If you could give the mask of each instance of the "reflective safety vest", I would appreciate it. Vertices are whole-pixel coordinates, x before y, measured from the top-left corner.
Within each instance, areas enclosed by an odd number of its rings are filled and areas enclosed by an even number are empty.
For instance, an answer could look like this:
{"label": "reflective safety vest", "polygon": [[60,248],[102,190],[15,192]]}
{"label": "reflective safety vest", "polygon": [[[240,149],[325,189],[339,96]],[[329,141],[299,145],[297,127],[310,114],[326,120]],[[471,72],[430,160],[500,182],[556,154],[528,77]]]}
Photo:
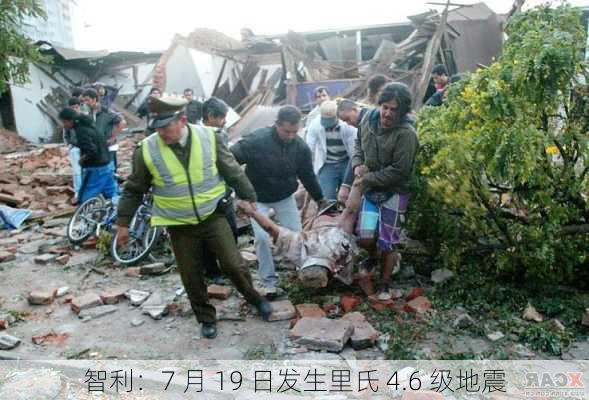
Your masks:
{"label": "reflective safety vest", "polygon": [[197,224],[203,221],[215,211],[219,202],[224,196],[226,192],[226,186],[217,169],[216,162],[216,140],[214,130],[200,126],[188,124],[191,141],[189,160],[187,169],[182,163],[169,146],[164,143],[157,133],[152,134],[141,142],[143,159],[152,176],[153,196],[153,202],[151,222],[151,226],[160,226]]}

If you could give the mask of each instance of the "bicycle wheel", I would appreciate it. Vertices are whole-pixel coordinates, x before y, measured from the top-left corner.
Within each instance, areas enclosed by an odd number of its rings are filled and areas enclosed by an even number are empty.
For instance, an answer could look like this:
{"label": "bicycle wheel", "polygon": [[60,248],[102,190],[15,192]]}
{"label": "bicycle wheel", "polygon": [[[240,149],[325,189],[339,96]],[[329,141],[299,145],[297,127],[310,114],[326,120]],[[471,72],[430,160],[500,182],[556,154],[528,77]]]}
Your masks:
{"label": "bicycle wheel", "polygon": [[154,262],[162,262],[166,264],[166,265],[170,265],[174,263],[175,259],[168,233],[164,228],[160,227],[152,227],[151,230],[158,232],[152,236],[146,234],[146,239],[152,237],[153,237],[150,247],[149,258]]}
{"label": "bicycle wheel", "polygon": [[89,199],[78,207],[69,221],[67,229],[67,236],[70,242],[74,244],[79,244],[88,239],[91,235],[95,233],[97,225],[102,222],[106,213],[104,206],[104,201],[102,197],[97,196]]}
{"label": "bicycle wheel", "polygon": [[114,236],[111,245],[111,254],[116,261],[123,265],[130,266],[142,261],[149,253],[159,234],[159,229],[153,230],[149,226],[150,213],[148,207],[142,205],[137,210],[129,226],[129,240],[125,247],[119,247],[117,243],[118,235],[118,231]]}

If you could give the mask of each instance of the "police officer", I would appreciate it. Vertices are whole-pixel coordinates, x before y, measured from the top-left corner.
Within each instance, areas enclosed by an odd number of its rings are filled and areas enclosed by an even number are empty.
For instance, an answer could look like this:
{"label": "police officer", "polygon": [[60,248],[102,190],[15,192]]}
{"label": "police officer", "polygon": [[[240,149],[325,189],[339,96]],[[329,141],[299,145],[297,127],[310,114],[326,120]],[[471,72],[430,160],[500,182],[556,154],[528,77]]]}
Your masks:
{"label": "police officer", "polygon": [[151,221],[152,225],[167,227],[181,278],[198,321],[202,324],[202,336],[213,339],[217,334],[215,309],[208,300],[202,249],[208,249],[217,257],[224,275],[229,278],[248,302],[256,307],[264,320],[268,320],[273,308],[253,287],[250,274],[242,259],[222,209],[219,204],[226,192],[226,183],[235,189],[238,196],[245,201],[255,204],[256,198],[254,189],[215,129],[187,123],[185,112],[186,100],[172,97],[150,98],[148,104],[152,120],[150,127],[157,132],[140,142],[133,156],[133,172],[125,184],[118,211],[119,245],[124,246],[129,239],[128,225],[144,194],[152,187],[154,200]]}

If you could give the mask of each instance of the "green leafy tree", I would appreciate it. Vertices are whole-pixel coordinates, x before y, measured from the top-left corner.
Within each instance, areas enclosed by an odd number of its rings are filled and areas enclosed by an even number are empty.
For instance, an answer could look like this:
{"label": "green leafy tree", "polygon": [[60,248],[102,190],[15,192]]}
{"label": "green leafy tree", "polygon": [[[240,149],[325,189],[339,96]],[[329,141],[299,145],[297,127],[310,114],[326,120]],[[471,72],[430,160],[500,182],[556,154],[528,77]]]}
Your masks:
{"label": "green leafy tree", "polygon": [[577,267],[588,264],[589,248],[589,75],[583,59],[586,40],[580,12],[566,4],[554,8],[543,6],[513,16],[506,28],[508,39],[497,62],[468,76],[449,89],[446,104],[439,108],[424,107],[419,113],[418,128],[422,150],[419,156],[413,226],[413,234],[425,240],[444,263],[450,266],[461,264],[467,255],[485,253],[489,256],[481,258],[500,271],[513,274],[519,281],[527,277],[555,282],[571,278]]}
{"label": "green leafy tree", "polygon": [[44,62],[49,62],[48,58],[43,56],[31,40],[22,33],[21,29],[24,23],[25,17],[41,17],[45,18],[45,13],[43,9],[36,0],[0,0],[0,93],[4,92],[7,88],[9,83],[13,82],[17,84],[22,84],[28,81],[29,67],[29,63]]}

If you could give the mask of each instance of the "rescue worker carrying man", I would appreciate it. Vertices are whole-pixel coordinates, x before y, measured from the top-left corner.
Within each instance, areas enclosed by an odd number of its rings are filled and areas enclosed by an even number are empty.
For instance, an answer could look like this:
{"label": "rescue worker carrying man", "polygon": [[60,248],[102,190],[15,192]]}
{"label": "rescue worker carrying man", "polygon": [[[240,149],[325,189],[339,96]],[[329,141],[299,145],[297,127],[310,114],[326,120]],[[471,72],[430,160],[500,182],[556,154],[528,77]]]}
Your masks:
{"label": "rescue worker carrying man", "polygon": [[224,143],[220,135],[211,128],[189,124],[185,114],[186,100],[172,97],[150,97],[148,105],[152,120],[150,127],[157,132],[140,142],[133,156],[133,171],[125,184],[118,211],[119,245],[124,246],[129,238],[128,225],[144,194],[153,186],[153,203],[151,225],[166,226],[170,235],[173,249],[180,275],[198,322],[202,323],[202,336],[213,339],[217,334],[215,309],[208,299],[202,249],[207,248],[217,257],[224,275],[229,278],[249,303],[256,307],[264,320],[268,320],[272,310],[271,304],[254,289],[250,274],[241,256],[222,208],[227,184],[231,186],[239,197],[255,206],[256,196],[252,185]]}

